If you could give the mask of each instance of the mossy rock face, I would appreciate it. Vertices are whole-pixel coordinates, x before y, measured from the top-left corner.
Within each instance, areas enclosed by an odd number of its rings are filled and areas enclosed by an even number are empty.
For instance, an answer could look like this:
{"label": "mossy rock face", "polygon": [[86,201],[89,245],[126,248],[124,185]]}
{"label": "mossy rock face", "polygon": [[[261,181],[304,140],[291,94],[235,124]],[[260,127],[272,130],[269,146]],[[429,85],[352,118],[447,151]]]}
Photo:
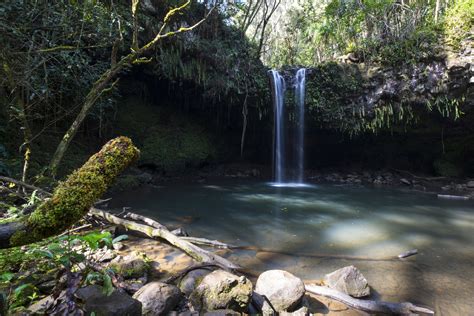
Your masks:
{"label": "mossy rock face", "polygon": [[145,139],[145,143],[143,147],[143,156],[141,163],[152,165],[166,172],[172,172],[181,171],[188,167],[197,167],[209,160],[213,157],[215,151],[206,133],[198,127],[193,125],[188,125],[184,127],[175,129],[163,128],[158,128],[154,131]]}
{"label": "mossy rock face", "polygon": [[142,152],[139,164],[151,166],[166,173],[182,172],[188,167],[198,167],[214,158],[216,150],[206,130],[192,119],[170,107],[145,104],[140,99],[130,98],[120,104],[115,125],[119,127],[119,133],[132,137],[137,142]]}
{"label": "mossy rock face", "polygon": [[139,151],[133,144],[129,138],[123,137],[119,137],[110,141],[97,153],[91,157],[81,168],[76,170],[68,177],[66,181],[60,183],[55,190],[51,199],[47,200],[36,209],[26,221],[26,229],[19,231],[12,236],[10,241],[13,246],[25,244],[37,241],[63,231],[79,220],[87,213],[89,209],[105,192],[110,186],[119,174],[139,157]]}

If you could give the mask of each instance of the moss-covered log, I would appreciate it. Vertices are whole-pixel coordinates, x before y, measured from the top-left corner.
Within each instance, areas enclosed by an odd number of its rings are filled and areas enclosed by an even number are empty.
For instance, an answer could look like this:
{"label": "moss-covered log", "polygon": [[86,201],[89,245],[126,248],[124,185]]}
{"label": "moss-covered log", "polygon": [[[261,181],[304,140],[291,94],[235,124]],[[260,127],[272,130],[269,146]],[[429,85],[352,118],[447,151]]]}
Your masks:
{"label": "moss-covered log", "polygon": [[97,153],[91,157],[83,166],[72,173],[65,181],[60,183],[55,190],[52,197],[39,206],[31,215],[19,223],[0,225],[0,247],[3,248],[31,243],[62,232],[82,218],[93,204],[101,197],[119,174],[139,157],[139,151],[133,144],[129,138],[119,137],[110,141]]}

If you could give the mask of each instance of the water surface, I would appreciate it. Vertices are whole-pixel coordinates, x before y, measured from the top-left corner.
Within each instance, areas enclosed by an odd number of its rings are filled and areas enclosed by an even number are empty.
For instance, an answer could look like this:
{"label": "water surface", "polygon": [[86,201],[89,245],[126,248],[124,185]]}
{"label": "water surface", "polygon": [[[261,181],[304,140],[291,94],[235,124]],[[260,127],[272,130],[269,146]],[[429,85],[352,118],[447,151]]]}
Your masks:
{"label": "water surface", "polygon": [[[136,212],[156,219],[167,226],[183,227],[193,236],[215,239],[235,245],[254,246],[263,250],[236,250],[225,255],[235,262],[257,271],[275,268],[287,270],[306,280],[320,279],[327,273],[344,266],[352,264],[358,267],[368,280],[376,297],[386,300],[405,301],[427,305],[436,311],[438,315],[474,315],[474,203],[470,201],[452,201],[438,200],[435,195],[401,191],[401,190],[328,185],[276,187],[266,183],[240,182],[229,182],[198,184],[171,184],[159,187],[145,187],[113,198],[113,207],[129,206]],[[419,254],[406,260],[365,260],[370,259],[385,259],[417,247]]]}

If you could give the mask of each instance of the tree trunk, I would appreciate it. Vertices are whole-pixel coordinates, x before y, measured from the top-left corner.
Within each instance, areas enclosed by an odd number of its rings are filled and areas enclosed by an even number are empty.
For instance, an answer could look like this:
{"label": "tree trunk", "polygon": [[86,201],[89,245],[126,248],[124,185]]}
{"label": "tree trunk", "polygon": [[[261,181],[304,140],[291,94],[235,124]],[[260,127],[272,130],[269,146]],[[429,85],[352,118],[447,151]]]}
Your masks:
{"label": "tree trunk", "polygon": [[119,137],[110,141],[97,153],[91,157],[82,167],[71,174],[66,181],[59,184],[51,198],[42,203],[30,216],[16,222],[0,224],[0,249],[32,243],[62,232],[82,218],[88,212],[90,208],[106,191],[120,173],[139,157],[139,151],[133,144],[129,138]]}

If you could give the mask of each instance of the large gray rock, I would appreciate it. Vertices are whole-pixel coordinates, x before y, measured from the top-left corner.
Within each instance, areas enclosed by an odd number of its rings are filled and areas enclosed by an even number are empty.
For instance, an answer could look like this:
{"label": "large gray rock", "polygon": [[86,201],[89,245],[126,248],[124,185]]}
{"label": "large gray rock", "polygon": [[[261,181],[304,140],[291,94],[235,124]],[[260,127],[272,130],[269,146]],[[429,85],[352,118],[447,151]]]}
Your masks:
{"label": "large gray rock", "polygon": [[347,294],[354,297],[362,297],[370,295],[370,289],[367,281],[360,271],[356,267],[352,266],[347,266],[331,273],[326,275],[324,279],[325,284],[329,287]]}
{"label": "large gray rock", "polygon": [[87,316],[93,312],[94,312],[96,316],[107,316],[111,315],[118,316],[132,316],[141,315],[142,308],[141,303],[128,295],[119,291],[115,291],[108,296],[102,292],[102,288],[96,285],[93,285],[84,287],[77,290],[76,295],[83,303],[83,308]]}
{"label": "large gray rock", "polygon": [[158,282],[152,282],[140,288],[134,295],[133,298],[141,302],[142,306],[142,315],[152,316],[159,315],[163,315],[168,313],[174,309],[179,302],[182,297],[180,290],[175,286],[164,283]]}
{"label": "large gray rock", "polygon": [[211,271],[206,269],[197,269],[191,271],[184,276],[181,280],[179,284],[179,289],[183,292],[185,296],[189,296],[196,288],[201,282],[205,276],[211,273]]}
{"label": "large gray rock", "polygon": [[252,284],[248,279],[243,276],[237,276],[223,270],[217,270],[205,276],[199,286],[194,290],[189,298],[195,309],[201,312],[225,309],[229,309],[241,312],[246,312],[251,299],[252,291]]}
{"label": "large gray rock", "polygon": [[[305,293],[305,289],[303,281],[290,273],[282,270],[270,270],[261,274],[258,279],[256,284],[255,291],[258,295],[266,297],[271,303],[277,312],[292,311],[298,307]],[[263,302],[262,311],[266,314],[273,312],[267,302]]]}
{"label": "large gray rock", "polygon": [[466,186],[468,187],[466,188],[474,188],[474,181],[470,180],[472,181],[467,182]]}

